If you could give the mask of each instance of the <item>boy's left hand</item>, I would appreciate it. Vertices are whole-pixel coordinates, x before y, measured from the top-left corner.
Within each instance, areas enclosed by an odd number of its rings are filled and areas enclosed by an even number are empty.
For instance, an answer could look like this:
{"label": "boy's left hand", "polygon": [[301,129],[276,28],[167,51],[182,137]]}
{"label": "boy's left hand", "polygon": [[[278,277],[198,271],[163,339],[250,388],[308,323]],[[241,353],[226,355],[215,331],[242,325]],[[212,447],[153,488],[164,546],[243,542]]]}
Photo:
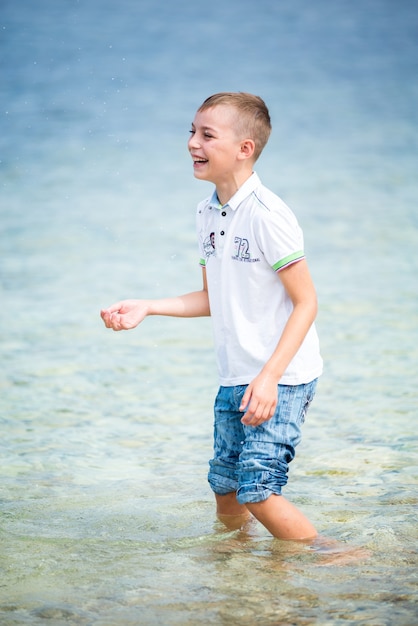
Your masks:
{"label": "boy's left hand", "polygon": [[240,410],[246,412],[240,422],[246,425],[257,426],[268,420],[274,415],[278,401],[278,387],[277,378],[261,372],[248,386],[241,403]]}

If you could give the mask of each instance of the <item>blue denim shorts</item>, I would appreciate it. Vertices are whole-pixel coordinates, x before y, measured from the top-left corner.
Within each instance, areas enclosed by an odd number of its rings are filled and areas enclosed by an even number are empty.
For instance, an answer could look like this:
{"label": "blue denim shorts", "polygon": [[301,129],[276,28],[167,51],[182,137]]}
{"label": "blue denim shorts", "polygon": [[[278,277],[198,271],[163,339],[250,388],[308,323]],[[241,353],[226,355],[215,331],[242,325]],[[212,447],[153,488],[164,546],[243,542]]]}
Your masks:
{"label": "blue denim shorts", "polygon": [[287,483],[288,466],[295,455],[295,448],[301,439],[301,428],[307,411],[315,393],[317,383],[317,378],[310,383],[292,386],[278,385],[278,403],[276,411],[271,419],[256,427],[242,424],[241,419],[244,413],[238,410],[247,385],[231,387],[220,387],[215,403],[214,442],[214,457],[210,462],[208,478],[212,490],[219,495],[236,492],[238,502],[242,504],[266,500],[271,494],[281,494],[282,487]]}

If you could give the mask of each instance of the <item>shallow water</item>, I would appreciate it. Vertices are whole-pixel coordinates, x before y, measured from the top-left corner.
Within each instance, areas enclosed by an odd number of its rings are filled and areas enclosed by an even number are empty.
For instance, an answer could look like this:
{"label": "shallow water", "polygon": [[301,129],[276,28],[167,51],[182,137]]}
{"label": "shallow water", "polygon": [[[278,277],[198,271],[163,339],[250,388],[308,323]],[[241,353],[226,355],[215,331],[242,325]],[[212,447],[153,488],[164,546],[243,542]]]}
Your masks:
{"label": "shallow water", "polygon": [[[0,382],[1,453],[0,624],[155,624],[296,625],[353,624],[410,626],[417,621],[417,344],[417,116],[418,12],[413,2],[295,2],[216,0],[208,5],[143,1],[5,2],[0,7],[0,41],[1,309],[0,340],[3,367]],[[259,525],[246,532],[227,532],[215,519],[212,497],[206,482],[206,465],[211,453],[212,401],[217,386],[209,320],[149,319],[136,331],[118,334],[105,330],[98,315],[100,308],[124,297],[178,294],[200,285],[194,230],[194,208],[211,188],[193,179],[185,144],[195,109],[207,95],[219,90],[248,90],[264,96],[272,113],[274,134],[256,169],[263,180],[293,207],[305,232],[306,247],[320,302],[318,325],[326,367],[285,492],[310,517],[322,534],[351,548],[367,548],[370,557],[336,564],[333,552],[274,540]]]}

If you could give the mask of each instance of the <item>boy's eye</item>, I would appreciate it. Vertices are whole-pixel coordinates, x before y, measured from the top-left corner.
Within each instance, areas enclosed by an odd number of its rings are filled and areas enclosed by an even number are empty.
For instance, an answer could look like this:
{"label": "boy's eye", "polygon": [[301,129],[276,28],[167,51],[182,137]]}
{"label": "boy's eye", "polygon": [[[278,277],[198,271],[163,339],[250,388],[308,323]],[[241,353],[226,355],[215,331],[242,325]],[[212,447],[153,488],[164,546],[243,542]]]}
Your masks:
{"label": "boy's eye", "polygon": [[[206,131],[204,131],[203,134],[204,137],[207,138],[213,138],[213,136],[210,132]],[[195,129],[191,129],[190,131],[189,129],[189,134],[192,135],[196,134],[196,130]]]}

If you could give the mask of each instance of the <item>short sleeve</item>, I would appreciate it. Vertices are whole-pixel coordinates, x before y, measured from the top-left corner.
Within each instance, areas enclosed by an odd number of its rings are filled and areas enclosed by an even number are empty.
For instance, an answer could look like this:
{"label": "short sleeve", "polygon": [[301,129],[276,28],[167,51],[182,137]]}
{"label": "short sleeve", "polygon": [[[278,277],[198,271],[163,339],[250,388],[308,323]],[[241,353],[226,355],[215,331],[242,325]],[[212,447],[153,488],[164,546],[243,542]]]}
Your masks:
{"label": "short sleeve", "polygon": [[255,227],[255,234],[259,247],[263,253],[266,260],[275,271],[280,271],[292,264],[304,258],[305,259],[303,234],[294,214],[285,203],[279,199],[272,208],[263,208],[258,212]]}

